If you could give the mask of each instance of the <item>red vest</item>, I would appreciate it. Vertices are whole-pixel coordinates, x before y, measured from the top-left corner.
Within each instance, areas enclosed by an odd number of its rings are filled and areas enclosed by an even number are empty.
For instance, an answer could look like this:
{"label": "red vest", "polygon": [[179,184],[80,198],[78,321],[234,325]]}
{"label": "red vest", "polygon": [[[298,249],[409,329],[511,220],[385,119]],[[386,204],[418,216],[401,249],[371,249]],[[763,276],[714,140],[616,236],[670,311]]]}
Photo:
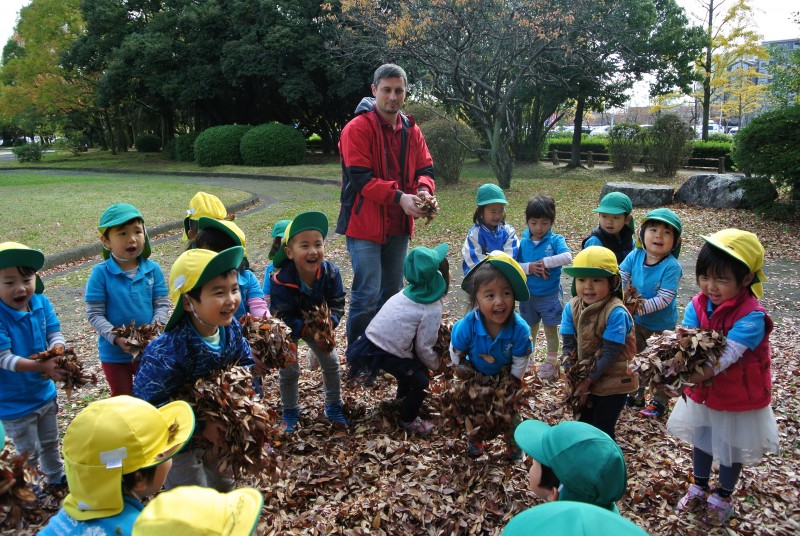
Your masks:
{"label": "red vest", "polygon": [[700,386],[688,388],[685,393],[694,401],[719,411],[748,411],[764,408],[771,403],[771,355],[769,343],[769,337],[773,327],[773,322],[759,302],[757,298],[751,295],[748,288],[744,288],[736,297],[723,303],[714,310],[711,318],[707,317],[708,298],[702,294],[695,296],[691,302],[702,328],[714,330],[726,335],[735,322],[752,312],[757,311],[765,313],[765,336],[754,350],[746,350],[740,360],[712,378],[710,387]]}

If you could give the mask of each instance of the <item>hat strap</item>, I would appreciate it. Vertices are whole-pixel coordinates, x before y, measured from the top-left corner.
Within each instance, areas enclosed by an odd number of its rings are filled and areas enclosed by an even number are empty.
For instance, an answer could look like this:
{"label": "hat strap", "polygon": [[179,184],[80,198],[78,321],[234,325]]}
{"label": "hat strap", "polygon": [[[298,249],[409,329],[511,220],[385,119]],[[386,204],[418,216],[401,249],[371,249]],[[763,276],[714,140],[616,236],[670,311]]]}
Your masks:
{"label": "hat strap", "polygon": [[191,299],[187,295],[186,297],[188,302],[191,310],[195,319],[201,324],[207,327],[219,329],[219,326],[205,322],[198,316],[196,312]]}

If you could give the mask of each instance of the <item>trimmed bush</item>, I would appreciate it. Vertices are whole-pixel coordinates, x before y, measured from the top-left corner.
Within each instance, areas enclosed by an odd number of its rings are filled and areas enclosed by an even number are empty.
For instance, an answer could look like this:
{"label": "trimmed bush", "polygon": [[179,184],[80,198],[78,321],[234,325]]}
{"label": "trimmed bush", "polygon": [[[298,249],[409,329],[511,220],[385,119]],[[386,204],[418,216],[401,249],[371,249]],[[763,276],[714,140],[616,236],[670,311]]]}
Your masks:
{"label": "trimmed bush", "polygon": [[719,142],[725,142],[732,143],[733,137],[730,135],[718,132],[710,133],[708,137],[708,141]]}
{"label": "trimmed bush", "polygon": [[159,137],[151,134],[141,134],[136,138],[135,145],[137,152],[159,152],[161,147],[161,141]]}
{"label": "trimmed bush", "polygon": [[407,103],[403,106],[403,112],[409,114],[414,118],[415,122],[419,125],[438,119],[443,119],[442,115],[446,115],[445,111],[425,103],[419,102]]}
{"label": "trimmed bush", "polygon": [[238,165],[242,163],[240,151],[240,144],[243,137],[252,127],[248,125],[224,125],[209,128],[198,134],[194,144],[194,154],[198,165],[205,167],[224,165]]}
{"label": "trimmed bush", "polygon": [[477,134],[466,124],[456,120],[441,118],[434,118],[420,126],[434,163],[436,180],[441,180],[446,184],[458,183],[464,162],[470,151],[465,145],[469,147],[475,147],[479,142]]}
{"label": "trimmed bush", "polygon": [[195,160],[194,148],[194,144],[198,136],[198,132],[191,132],[177,136],[174,140],[174,156],[176,160],[184,162],[191,162]]}
{"label": "trimmed bush", "polygon": [[643,135],[645,159],[645,167],[647,171],[653,171],[662,177],[670,177],[675,175],[679,167],[683,165],[691,153],[692,147],[691,142],[694,136],[694,129],[675,114],[664,114],[657,117],[652,127],[646,130]]}
{"label": "trimmed bush", "polygon": [[[605,162],[609,161],[609,157],[607,153],[609,153],[609,143],[607,137],[595,137],[582,135],[580,149],[582,154],[591,151],[595,162]],[[557,137],[547,138],[547,156],[549,156],[554,149],[560,152],[571,152],[572,148],[572,139],[570,134],[569,138]],[[560,155],[561,159],[565,157]]]}
{"label": "trimmed bush", "polygon": [[[708,141],[697,140],[693,141],[691,157],[688,161],[688,166],[699,167],[710,167],[717,168],[719,158],[724,157],[726,170],[733,169],[734,163],[731,154],[733,143],[724,141]],[[700,159],[714,159],[714,162],[705,160],[697,160]]]}
{"label": "trimmed bush", "polygon": [[631,171],[633,167],[634,163],[638,162],[641,157],[643,150],[641,128],[638,124],[623,122],[614,125],[609,131],[609,151],[613,165],[613,169],[620,171]]}
{"label": "trimmed bush", "polygon": [[270,123],[257,126],[249,130],[242,138],[240,144],[240,153],[244,164],[251,166],[275,166],[298,165],[305,159],[306,150],[306,140],[298,130],[291,126],[278,123]]}
{"label": "trimmed bush", "polygon": [[42,148],[40,144],[36,143],[27,143],[12,148],[13,153],[19,162],[37,162],[42,160]]}

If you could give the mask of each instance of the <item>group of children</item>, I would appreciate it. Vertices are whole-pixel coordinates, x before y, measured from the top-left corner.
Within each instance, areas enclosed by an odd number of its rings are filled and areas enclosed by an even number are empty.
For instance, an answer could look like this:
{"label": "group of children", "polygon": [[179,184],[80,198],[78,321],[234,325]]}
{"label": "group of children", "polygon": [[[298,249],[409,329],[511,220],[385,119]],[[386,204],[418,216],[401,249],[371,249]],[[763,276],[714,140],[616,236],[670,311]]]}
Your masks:
{"label": "group of children", "polygon": [[[143,216],[131,205],[115,203],[102,214],[98,228],[106,260],[93,269],[85,293],[88,320],[98,333],[98,352],[113,398],[91,404],[68,427],[63,446],[66,474],[59,453],[54,381],[63,373],[50,361],[39,362],[25,357],[65,344],[60,325],[36,273],[45,262],[42,253],[14,243],[0,244],[0,417],[16,448],[40,466],[48,486],[70,487],[63,510],[51,523],[53,534],[70,534],[66,527],[89,520],[130,525],[141,509],[139,499],[164,486],[171,494],[194,484],[232,494],[233,481],[206,458],[201,437],[216,445],[223,441],[222,424],[213,420],[195,421],[190,408],[174,400],[184,385],[231,364],[255,366],[238,321],[247,311],[258,317],[273,314],[286,322],[295,341],[303,340],[321,369],[325,396],[324,415],[335,425],[346,429],[337,351],[321,349],[302,312],[327,303],[334,329],[344,313],[345,292],[338,268],[324,257],[328,220],[321,212],[306,212],[276,224],[263,287],[247,266],[245,236],[216,197],[200,192],[193,198],[183,227],[190,244],[171,267],[168,285],[158,264],[149,260],[150,246]],[[573,392],[581,404],[580,430],[614,446],[615,424],[628,399],[642,398],[636,377],[628,372],[631,358],[646,345],[647,336],[676,327],[682,224],[673,211],[663,208],[648,212],[635,239],[631,200],[619,192],[605,196],[596,210],[600,223],[574,259],[563,237],[552,232],[556,211],[553,197],[536,195],[526,206],[526,228],[521,240],[505,219],[506,195],[494,184],[479,187],[473,223],[463,247],[463,289],[469,294],[470,310],[452,328],[450,359],[458,375],[480,374],[491,382],[508,370],[513,387],[521,387],[533,354],[532,340],[543,323],[547,345],[545,360],[536,368],[540,379],[551,381],[580,361],[593,360],[588,376]],[[731,496],[743,464],[757,464],[765,451],[777,451],[777,432],[770,406],[769,318],[760,304],[764,250],[753,233],[729,229],[704,237],[696,272],[700,292],[686,309],[683,325],[717,329],[729,338],[720,364],[703,368],[674,408],[667,429],[694,445],[694,479],[678,506],[682,510],[703,499],[722,521],[734,510]],[[431,371],[446,366],[432,350],[442,316],[442,300],[450,285],[448,246],[416,247],[408,253],[403,266],[407,287],[387,301],[346,355],[352,372],[382,370],[396,377],[400,419],[406,432],[426,436],[435,425],[419,416]],[[548,430],[513,418],[506,439],[508,457],[519,460],[522,449],[532,456],[531,484],[546,497],[566,499],[588,491],[570,488],[557,466],[583,471],[575,459],[541,454]],[[300,363],[278,372],[285,432],[294,432],[301,422],[298,384]],[[115,326],[164,322],[166,332],[148,345],[140,360],[132,359],[126,338],[115,335]],[[644,299],[633,316],[623,305],[623,292],[634,286]],[[645,415],[660,415],[672,393],[658,393]],[[712,458],[720,459],[720,485],[711,493],[709,480]],[[573,278],[571,301],[563,305],[561,270]],[[468,454],[481,457],[486,446],[469,440]],[[622,494],[597,499],[608,509]]]}

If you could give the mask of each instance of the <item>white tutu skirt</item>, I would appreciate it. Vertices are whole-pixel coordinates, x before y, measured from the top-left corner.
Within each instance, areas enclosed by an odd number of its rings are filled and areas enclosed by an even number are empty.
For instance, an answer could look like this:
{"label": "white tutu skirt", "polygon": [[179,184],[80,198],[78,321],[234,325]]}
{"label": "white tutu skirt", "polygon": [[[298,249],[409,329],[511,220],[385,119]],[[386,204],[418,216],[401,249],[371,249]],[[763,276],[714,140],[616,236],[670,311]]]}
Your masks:
{"label": "white tutu skirt", "polygon": [[737,462],[747,466],[759,465],[765,452],[779,453],[779,441],[776,421],[771,406],[756,410],[737,412],[717,411],[695,402],[687,397],[678,399],[667,423],[667,428],[670,433],[711,455],[722,465],[729,466]]}

